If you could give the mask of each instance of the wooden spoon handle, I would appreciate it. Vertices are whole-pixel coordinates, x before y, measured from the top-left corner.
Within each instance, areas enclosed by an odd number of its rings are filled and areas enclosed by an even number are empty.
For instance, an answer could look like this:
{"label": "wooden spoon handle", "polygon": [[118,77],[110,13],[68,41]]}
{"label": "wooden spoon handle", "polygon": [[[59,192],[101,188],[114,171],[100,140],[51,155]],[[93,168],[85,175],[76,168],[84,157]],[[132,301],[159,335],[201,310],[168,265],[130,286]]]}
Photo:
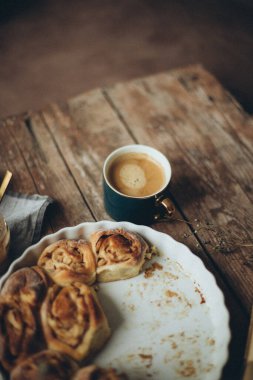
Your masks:
{"label": "wooden spoon handle", "polygon": [[0,203],[2,199],[9,183],[12,176],[12,174],[8,169],[5,174],[4,178],[0,187]]}

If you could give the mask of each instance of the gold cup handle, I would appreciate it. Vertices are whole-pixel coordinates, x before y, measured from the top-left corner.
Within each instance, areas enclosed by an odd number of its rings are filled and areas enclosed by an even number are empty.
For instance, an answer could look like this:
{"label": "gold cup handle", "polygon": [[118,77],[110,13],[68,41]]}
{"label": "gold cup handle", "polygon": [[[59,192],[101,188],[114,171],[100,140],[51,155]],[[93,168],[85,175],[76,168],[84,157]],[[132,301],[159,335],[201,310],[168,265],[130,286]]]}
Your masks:
{"label": "gold cup handle", "polygon": [[171,199],[164,195],[162,195],[156,198],[156,207],[158,211],[157,214],[155,214],[154,218],[156,222],[165,221],[169,221],[173,220],[174,214],[176,209]]}

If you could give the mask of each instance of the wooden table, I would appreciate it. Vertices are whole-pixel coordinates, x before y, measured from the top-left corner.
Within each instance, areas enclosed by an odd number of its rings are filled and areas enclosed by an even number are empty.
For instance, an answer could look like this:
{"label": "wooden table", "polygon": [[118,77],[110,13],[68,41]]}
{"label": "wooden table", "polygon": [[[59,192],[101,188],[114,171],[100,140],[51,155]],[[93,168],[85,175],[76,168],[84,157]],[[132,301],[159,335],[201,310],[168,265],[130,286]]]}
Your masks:
{"label": "wooden table", "polygon": [[246,114],[232,96],[219,84],[215,78],[197,65],[115,85],[109,88],[97,89],[73,98],[63,105],[50,105],[39,112],[28,112],[20,116],[10,117],[2,121],[0,131],[1,148],[0,153],[1,175],[7,168],[13,172],[12,189],[18,192],[48,194],[57,202],[47,215],[44,233],[87,221],[110,219],[104,210],[102,198],[101,171],[104,159],[111,151],[120,146],[133,143],[140,143],[153,146],[165,154],[170,160],[173,172],[170,190],[177,209],[176,219],[171,223],[159,223],[151,227],[169,234],[176,239],[188,245],[193,252],[202,259],[206,266],[215,276],[220,287],[224,292],[231,319],[232,338],[229,360],[225,368],[222,379],[239,380],[242,366],[250,310],[253,299],[253,256],[252,252],[253,234],[253,118]]}

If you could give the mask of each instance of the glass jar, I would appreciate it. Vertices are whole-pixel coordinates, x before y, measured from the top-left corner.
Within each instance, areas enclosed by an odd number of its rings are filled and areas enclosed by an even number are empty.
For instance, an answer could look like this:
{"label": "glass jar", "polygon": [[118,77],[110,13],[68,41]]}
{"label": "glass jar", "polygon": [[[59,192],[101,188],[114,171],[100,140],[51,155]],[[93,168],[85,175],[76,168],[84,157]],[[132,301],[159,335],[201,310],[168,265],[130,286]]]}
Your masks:
{"label": "glass jar", "polygon": [[0,264],[6,259],[9,247],[10,239],[10,231],[8,226],[5,220],[1,214],[0,217]]}

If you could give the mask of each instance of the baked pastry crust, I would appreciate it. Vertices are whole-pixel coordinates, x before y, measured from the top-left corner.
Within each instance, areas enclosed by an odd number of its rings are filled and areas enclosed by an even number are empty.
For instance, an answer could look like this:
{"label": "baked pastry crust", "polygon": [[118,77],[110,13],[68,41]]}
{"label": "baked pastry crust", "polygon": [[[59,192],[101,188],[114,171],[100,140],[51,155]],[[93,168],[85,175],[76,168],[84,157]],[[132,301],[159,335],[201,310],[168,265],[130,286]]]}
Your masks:
{"label": "baked pastry crust", "polygon": [[75,375],[73,379],[74,380],[95,380],[93,379],[100,380],[127,380],[127,376],[123,374],[118,375],[114,369],[113,368],[107,369],[101,368],[95,365],[89,365],[91,366],[84,367],[79,370]]}
{"label": "baked pastry crust", "polygon": [[57,285],[50,288],[41,309],[41,316],[42,326],[47,344],[49,348],[67,354],[77,361],[83,360],[102,347],[110,334],[110,329],[105,315],[94,290],[88,286],[77,282],[63,288]]}
{"label": "baked pastry crust", "polygon": [[68,356],[58,352],[50,350],[44,350],[30,357],[15,367],[10,376],[10,380],[69,380],[72,376],[74,372],[78,369],[78,365],[70,358]]}
{"label": "baked pastry crust", "polygon": [[130,278],[138,275],[145,261],[145,256],[149,249],[148,245],[142,237],[135,233],[129,232],[123,229],[113,229],[115,230],[97,231],[91,235],[90,239],[93,251],[95,253],[97,262],[97,280],[101,282],[105,282]]}
{"label": "baked pastry crust", "polygon": [[33,308],[28,304],[17,300],[10,296],[2,296],[0,300],[0,361],[3,367],[9,372],[14,366],[25,358],[30,354],[37,351],[40,340],[38,337],[38,326],[37,319],[35,316]]}
{"label": "baked pastry crust", "polygon": [[63,239],[65,240],[60,240],[46,247],[40,256],[37,264],[44,269],[52,279],[56,283],[62,286],[68,285],[74,282],[81,282],[90,285],[95,282],[96,276],[96,262],[89,243],[84,240],[78,240]]}
{"label": "baked pastry crust", "polygon": [[9,276],[4,285],[1,291],[1,295],[4,296],[9,295],[23,303],[27,303],[32,306],[36,307],[44,298],[46,294],[47,288],[49,284],[49,280],[43,269],[37,266],[29,267],[22,268],[18,270]]}

